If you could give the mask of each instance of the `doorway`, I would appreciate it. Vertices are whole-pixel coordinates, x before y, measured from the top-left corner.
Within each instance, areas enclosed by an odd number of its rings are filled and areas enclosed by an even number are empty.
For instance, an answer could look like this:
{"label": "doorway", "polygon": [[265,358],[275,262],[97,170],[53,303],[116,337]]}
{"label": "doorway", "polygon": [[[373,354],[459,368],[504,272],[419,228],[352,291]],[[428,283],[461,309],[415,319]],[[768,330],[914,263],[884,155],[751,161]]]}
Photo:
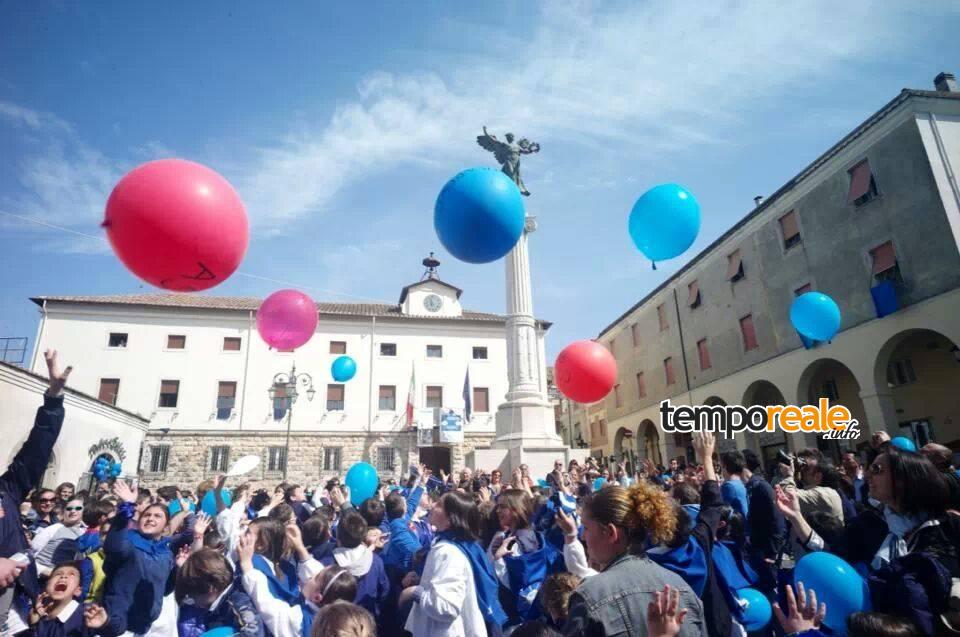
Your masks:
{"label": "doorway", "polygon": [[432,446],[430,447],[419,447],[419,454],[420,463],[424,464],[435,475],[439,476],[441,471],[446,474],[451,473],[451,451],[450,447],[440,446]]}

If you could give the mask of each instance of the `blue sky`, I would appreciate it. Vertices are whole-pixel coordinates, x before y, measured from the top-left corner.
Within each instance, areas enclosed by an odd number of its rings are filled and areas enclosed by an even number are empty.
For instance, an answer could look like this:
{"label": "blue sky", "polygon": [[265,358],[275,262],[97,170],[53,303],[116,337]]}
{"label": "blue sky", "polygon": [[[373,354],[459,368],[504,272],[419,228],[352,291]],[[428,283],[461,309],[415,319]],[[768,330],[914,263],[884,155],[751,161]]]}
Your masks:
{"label": "blue sky", "polygon": [[[536,314],[556,322],[547,340],[550,357],[572,339],[591,337],[749,211],[754,195],[769,194],[905,87],[929,88],[939,70],[960,71],[960,2],[905,2],[576,2],[397,3],[237,2],[0,2],[0,213],[0,321],[0,336],[34,336],[38,315],[28,296],[50,294],[98,294],[152,291],[124,270],[104,242],[17,220],[11,214],[97,236],[107,194],[121,175],[143,161],[172,155],[206,163],[230,179],[248,206],[253,236],[241,272],[296,284],[319,300],[396,300],[402,286],[418,279],[426,252],[438,252],[442,278],[465,289],[462,301],[470,309],[501,312],[505,306],[503,262],[480,266],[458,263],[442,250],[432,228],[433,202],[443,183],[461,169],[492,162],[473,140],[485,123],[496,134],[509,130],[541,143],[542,151],[524,164],[529,211],[541,220],[531,242]],[[629,242],[625,221],[635,199],[649,187],[669,180],[686,185],[701,201],[702,233],[689,253],[654,270]],[[236,274],[211,294],[265,296],[282,285]]]}

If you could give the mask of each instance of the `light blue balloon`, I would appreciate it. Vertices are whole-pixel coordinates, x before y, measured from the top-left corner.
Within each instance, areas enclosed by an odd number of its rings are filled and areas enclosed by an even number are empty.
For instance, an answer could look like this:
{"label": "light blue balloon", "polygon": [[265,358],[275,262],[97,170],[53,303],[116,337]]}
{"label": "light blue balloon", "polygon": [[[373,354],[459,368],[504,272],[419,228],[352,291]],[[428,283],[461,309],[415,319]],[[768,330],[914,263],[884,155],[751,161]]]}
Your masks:
{"label": "light blue balloon", "polygon": [[359,462],[350,467],[345,477],[344,482],[350,489],[350,494],[351,502],[354,506],[358,506],[365,500],[373,496],[376,492],[379,481],[377,473],[374,467],[365,462]]}
{"label": "light blue balloon", "polygon": [[836,555],[826,552],[812,552],[801,558],[794,571],[794,583],[802,582],[807,591],[812,589],[816,592],[818,601],[826,604],[826,617],[823,623],[836,634],[846,635],[846,617],[855,612],[870,610],[870,595],[866,582],[851,565]]}
{"label": "light blue balloon", "polygon": [[346,382],[352,379],[355,375],[357,370],[357,366],[355,361],[352,357],[344,355],[339,357],[334,360],[331,366],[331,374],[334,380],[338,382]]}
{"label": "light blue balloon", "polygon": [[791,322],[797,331],[808,338],[820,341],[830,341],[840,329],[841,321],[841,312],[835,301],[829,296],[820,292],[807,292],[794,299],[790,311]]}
{"label": "light blue balloon", "polygon": [[[201,504],[201,510],[212,517],[216,517],[218,515],[215,496],[213,488],[205,494]],[[221,496],[224,503],[227,507],[230,507],[232,503],[232,498],[230,492],[225,489],[221,489]]]}
{"label": "light blue balloon", "polygon": [[593,490],[594,492],[598,491],[605,486],[606,482],[606,478],[602,477],[599,477],[594,480],[593,485]]}
{"label": "light blue balloon", "polygon": [[897,436],[891,440],[891,445],[896,447],[899,449],[910,452],[916,452],[917,450],[916,446],[913,440],[910,439],[903,436]]}
{"label": "light blue balloon", "polygon": [[237,634],[233,628],[228,626],[222,626],[224,627],[219,627],[208,630],[201,634],[200,637],[232,637]]}
{"label": "light blue balloon", "polygon": [[442,188],[435,205],[434,224],[438,237],[445,248],[457,259],[474,264],[487,263],[500,259],[512,250],[523,232],[525,221],[525,210],[522,196],[515,183],[501,171],[489,168],[472,168],[459,173]]}
{"label": "light blue balloon", "polygon": [[744,588],[736,591],[737,598],[741,601],[741,610],[737,619],[747,631],[757,631],[763,629],[770,622],[772,615],[772,607],[770,601],[760,592],[751,588]]}
{"label": "light blue balloon", "polygon": [[652,188],[642,195],[633,206],[629,219],[628,227],[631,238],[639,250],[653,262],[665,260],[678,256],[688,249],[697,237],[700,227],[700,206],[692,194],[682,186],[675,184],[662,184]]}

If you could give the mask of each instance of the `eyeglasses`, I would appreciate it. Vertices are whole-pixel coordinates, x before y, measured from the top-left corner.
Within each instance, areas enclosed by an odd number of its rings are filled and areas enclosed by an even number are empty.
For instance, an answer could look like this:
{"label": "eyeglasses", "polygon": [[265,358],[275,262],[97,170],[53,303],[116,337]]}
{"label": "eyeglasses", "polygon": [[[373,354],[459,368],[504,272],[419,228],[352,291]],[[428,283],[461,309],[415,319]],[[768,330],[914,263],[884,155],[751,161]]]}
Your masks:
{"label": "eyeglasses", "polygon": [[65,507],[65,511],[81,511],[83,510],[83,506],[77,506],[73,507]]}
{"label": "eyeglasses", "polygon": [[42,498],[38,501],[42,504],[48,504],[56,502],[56,498]]}

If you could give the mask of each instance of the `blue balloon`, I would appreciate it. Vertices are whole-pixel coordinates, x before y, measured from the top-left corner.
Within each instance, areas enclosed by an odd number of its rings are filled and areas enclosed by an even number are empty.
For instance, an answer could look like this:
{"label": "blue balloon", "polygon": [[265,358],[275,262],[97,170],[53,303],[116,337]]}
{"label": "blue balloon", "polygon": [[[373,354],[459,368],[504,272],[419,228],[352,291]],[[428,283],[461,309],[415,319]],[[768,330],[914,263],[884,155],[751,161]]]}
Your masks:
{"label": "blue balloon", "polygon": [[814,552],[807,554],[799,560],[794,571],[794,582],[803,582],[805,590],[815,590],[818,601],[826,604],[826,617],[823,623],[836,634],[846,635],[846,617],[855,612],[870,610],[870,595],[866,582],[851,565],[836,555],[825,552]]}
{"label": "blue balloon", "polygon": [[797,331],[802,335],[818,341],[830,341],[840,329],[841,319],[841,312],[835,301],[827,295],[820,292],[807,292],[794,299],[790,311],[790,320]]}
{"label": "blue balloon", "polygon": [[488,168],[474,168],[463,171],[445,184],[435,203],[434,224],[438,237],[445,248],[455,257],[465,262],[478,264],[491,262],[500,259],[512,250],[521,236],[525,222],[525,209],[521,193],[514,182],[499,170]]}
{"label": "blue balloon", "polygon": [[897,436],[891,440],[891,445],[896,447],[901,450],[911,452],[916,452],[917,450],[916,446],[913,440],[910,439],[903,436]]}
{"label": "blue balloon", "polygon": [[594,480],[593,485],[593,491],[598,491],[605,486],[606,482],[606,478],[599,477]]}
{"label": "blue balloon", "polygon": [[379,481],[377,473],[374,467],[365,462],[359,462],[350,467],[345,477],[344,482],[350,489],[350,494],[351,502],[354,506],[358,506],[365,500],[373,496],[376,492]]}
{"label": "blue balloon", "polygon": [[334,360],[331,366],[331,374],[334,380],[338,382],[345,382],[351,380],[355,375],[357,370],[357,366],[355,361],[351,356],[340,356]]}
{"label": "blue balloon", "polygon": [[237,634],[233,627],[227,626],[219,627],[208,630],[201,634],[200,637],[232,637]]}
{"label": "blue balloon", "polygon": [[677,184],[662,184],[652,188],[642,195],[633,206],[629,219],[628,227],[631,238],[639,250],[653,262],[665,260],[678,256],[688,249],[697,237],[700,227],[700,206],[689,191]]}
{"label": "blue balloon", "polygon": [[[212,489],[205,494],[201,504],[201,510],[212,517],[216,517],[218,515],[214,490]],[[232,498],[229,491],[225,489],[221,489],[221,496],[224,503],[227,507],[230,507],[232,503]]]}
{"label": "blue balloon", "polygon": [[772,615],[772,607],[770,601],[760,592],[751,588],[738,589],[736,594],[740,604],[740,611],[738,615],[738,620],[747,631],[757,631],[763,629],[770,622]]}

